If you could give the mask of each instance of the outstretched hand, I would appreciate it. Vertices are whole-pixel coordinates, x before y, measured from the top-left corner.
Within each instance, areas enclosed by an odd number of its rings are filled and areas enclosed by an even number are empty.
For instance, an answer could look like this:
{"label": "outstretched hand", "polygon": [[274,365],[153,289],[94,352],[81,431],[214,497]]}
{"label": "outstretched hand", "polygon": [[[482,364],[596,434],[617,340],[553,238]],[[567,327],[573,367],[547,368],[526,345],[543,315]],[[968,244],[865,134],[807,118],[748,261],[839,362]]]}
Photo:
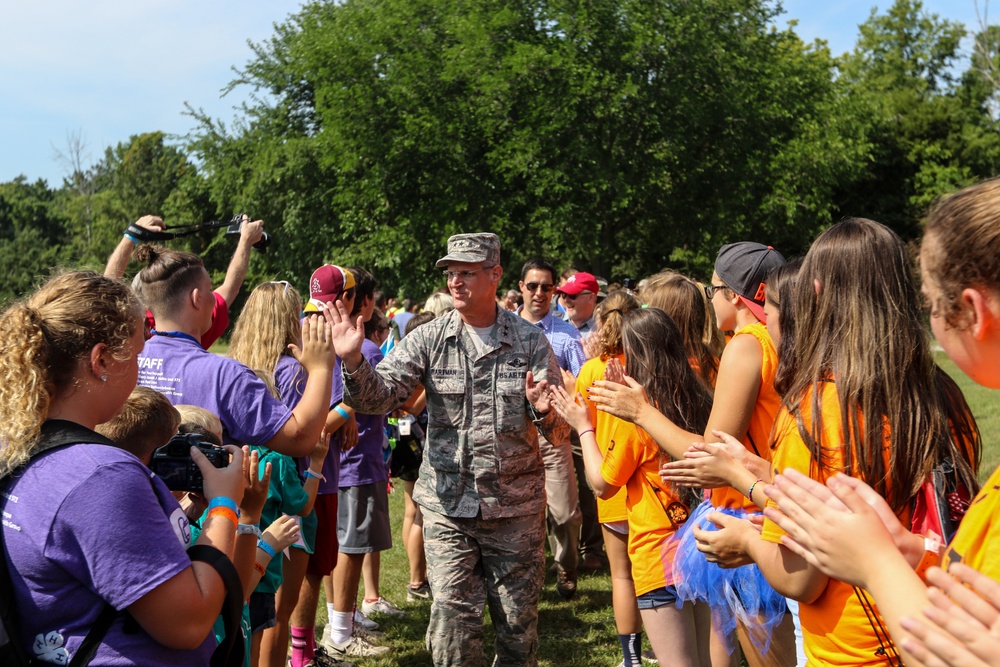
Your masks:
{"label": "outstretched hand", "polygon": [[937,567],[927,571],[928,596],[933,606],[924,610],[924,618],[904,617],[901,621],[902,627],[912,635],[902,640],[902,647],[927,667],[1000,667],[1000,583],[964,564],[955,563],[947,574]]}
{"label": "outstretched hand", "polygon": [[526,375],[526,397],[537,413],[547,413],[551,407],[551,397],[549,389],[550,387],[548,380],[543,380],[539,382],[535,383],[533,372],[528,371]]}
{"label": "outstretched hand", "polygon": [[777,503],[778,509],[771,507],[765,508],[765,515],[787,533],[782,538],[782,544],[830,577],[865,588],[869,578],[876,575],[880,562],[869,555],[898,549],[887,522],[893,522],[892,532],[905,530],[882,498],[868,485],[839,474],[830,479],[826,486],[792,469],[787,469],[784,473],[777,475],[773,484],[765,488],[766,495]]}
{"label": "outstretched hand", "polygon": [[360,364],[362,359],[361,348],[365,338],[363,316],[359,315],[355,321],[351,320],[349,314],[342,301],[339,300],[327,303],[322,313],[331,327],[331,337],[336,354],[342,359],[348,372],[353,372]]}
{"label": "outstretched hand", "polygon": [[324,369],[332,370],[335,360],[335,352],[331,337],[331,328],[324,318],[314,316],[310,316],[303,319],[301,326],[301,347],[289,343],[288,348],[292,354],[310,374]]}
{"label": "outstretched hand", "polygon": [[695,443],[684,453],[684,458],[666,463],[660,469],[660,476],[664,481],[686,487],[705,488],[716,488],[733,484],[734,477],[745,465],[744,461],[747,451],[743,444],[731,435],[716,431],[715,436],[723,438],[721,443]]}
{"label": "outstretched hand", "polygon": [[588,389],[588,399],[597,405],[597,409],[627,421],[635,423],[639,418],[643,410],[649,403],[644,388],[629,376],[623,375],[624,384],[609,380],[597,380]]}
{"label": "outstretched hand", "polygon": [[561,386],[555,386],[552,390],[551,402],[557,412],[578,434],[592,428],[589,412],[585,405],[583,397],[578,393],[572,396]]}

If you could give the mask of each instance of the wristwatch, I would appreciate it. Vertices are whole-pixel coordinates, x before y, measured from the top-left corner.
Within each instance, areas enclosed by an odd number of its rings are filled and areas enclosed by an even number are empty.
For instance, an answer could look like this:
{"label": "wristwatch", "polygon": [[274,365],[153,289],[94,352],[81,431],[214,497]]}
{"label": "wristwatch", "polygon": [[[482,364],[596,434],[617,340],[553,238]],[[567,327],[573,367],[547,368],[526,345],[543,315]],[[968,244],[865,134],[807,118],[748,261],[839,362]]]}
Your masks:
{"label": "wristwatch", "polygon": [[238,535],[253,535],[259,539],[261,536],[261,532],[257,524],[252,524],[238,523],[236,533]]}

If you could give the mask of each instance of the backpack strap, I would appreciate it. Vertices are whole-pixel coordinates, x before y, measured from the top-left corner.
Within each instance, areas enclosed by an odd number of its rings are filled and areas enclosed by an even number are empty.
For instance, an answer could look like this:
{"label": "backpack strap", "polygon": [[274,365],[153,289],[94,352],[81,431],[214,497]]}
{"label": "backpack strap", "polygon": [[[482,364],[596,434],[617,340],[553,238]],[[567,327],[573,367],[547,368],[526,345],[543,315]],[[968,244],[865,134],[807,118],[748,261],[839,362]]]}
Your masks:
{"label": "backpack strap", "polygon": [[215,547],[196,544],[188,549],[187,552],[192,561],[202,561],[213,567],[222,579],[226,588],[226,595],[221,614],[224,626],[225,637],[213,653],[211,660],[211,667],[239,667],[243,665],[245,652],[241,624],[243,605],[243,588],[238,572],[229,557]]}

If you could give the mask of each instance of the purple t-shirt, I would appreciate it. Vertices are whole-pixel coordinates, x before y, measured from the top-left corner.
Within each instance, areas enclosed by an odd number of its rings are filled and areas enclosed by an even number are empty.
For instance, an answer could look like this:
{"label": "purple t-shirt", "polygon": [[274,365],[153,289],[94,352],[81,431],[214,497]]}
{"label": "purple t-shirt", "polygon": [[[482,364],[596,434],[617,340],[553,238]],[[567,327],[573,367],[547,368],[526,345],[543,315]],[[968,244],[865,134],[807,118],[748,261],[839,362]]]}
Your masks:
{"label": "purple t-shirt", "polygon": [[174,405],[187,404],[204,408],[218,416],[223,425],[223,439],[226,444],[241,444],[264,445],[275,436],[291,415],[291,411],[285,404],[271,396],[265,384],[248,368],[236,360],[207,352],[193,339],[156,335],[148,341],[138,358],[139,370],[138,384],[149,387],[165,395]]}
{"label": "purple t-shirt", "polygon": [[[307,374],[299,362],[289,355],[282,355],[278,360],[275,371],[275,379],[281,399],[289,409],[294,409],[300,400],[306,384]],[[339,453],[341,440],[339,432],[331,435],[330,448],[324,461],[321,473],[325,479],[319,482],[317,495],[337,493],[339,487],[340,465]],[[341,402],[343,397],[343,382],[341,374],[339,357],[337,358],[334,367],[331,396],[331,408]],[[300,457],[296,459],[300,477],[304,482],[309,463],[309,457]]]}
{"label": "purple t-shirt", "polygon": [[[383,444],[385,440],[386,416],[356,413],[358,428],[358,444],[349,451],[341,453],[341,464],[340,487],[359,486],[388,480],[388,472],[383,455]],[[379,347],[372,341],[365,339],[362,344],[361,352],[373,368],[384,358]],[[335,374],[340,372],[340,369],[335,369]]]}
{"label": "purple t-shirt", "polygon": [[[55,449],[37,456],[2,497],[3,528],[23,643],[28,654],[44,662],[66,665],[107,603],[122,611],[192,564],[184,550],[192,543],[189,522],[164,483],[128,451],[101,444],[79,444]],[[217,642],[210,631],[198,650],[184,651],[166,648],[144,632],[124,633],[122,615],[115,619],[90,664],[95,667],[109,665],[207,665]]]}

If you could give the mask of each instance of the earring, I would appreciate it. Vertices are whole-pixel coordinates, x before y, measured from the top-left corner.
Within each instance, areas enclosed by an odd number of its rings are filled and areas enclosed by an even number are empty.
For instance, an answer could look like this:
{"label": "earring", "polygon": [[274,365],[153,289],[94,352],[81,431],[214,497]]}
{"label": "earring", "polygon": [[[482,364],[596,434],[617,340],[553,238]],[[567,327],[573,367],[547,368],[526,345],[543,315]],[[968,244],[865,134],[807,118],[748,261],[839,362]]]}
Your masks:
{"label": "earring", "polygon": [[107,373],[105,373],[100,376],[100,380],[103,382],[106,382],[108,378],[108,377]]}

